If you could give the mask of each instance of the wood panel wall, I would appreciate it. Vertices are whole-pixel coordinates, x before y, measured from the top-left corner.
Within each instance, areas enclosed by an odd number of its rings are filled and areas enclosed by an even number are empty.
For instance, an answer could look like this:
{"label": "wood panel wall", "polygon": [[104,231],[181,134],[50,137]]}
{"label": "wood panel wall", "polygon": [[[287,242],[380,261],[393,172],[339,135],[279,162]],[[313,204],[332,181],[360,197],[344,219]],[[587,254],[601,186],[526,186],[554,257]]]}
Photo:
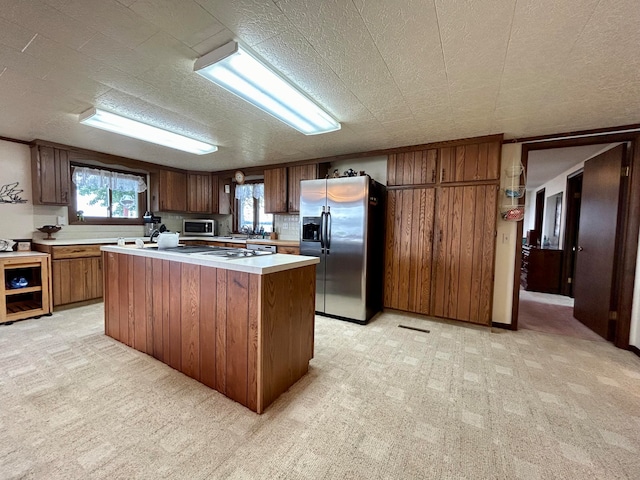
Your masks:
{"label": "wood panel wall", "polygon": [[433,225],[435,197],[435,189],[423,189],[392,190],[388,191],[386,228],[387,236],[385,258],[385,275],[384,306],[391,308],[425,314],[430,314],[431,265]]}
{"label": "wood panel wall", "polygon": [[390,156],[388,164],[388,190],[385,252],[384,307],[460,320],[487,325],[491,323],[495,245],[495,226],[497,211],[501,141],[479,141],[412,152],[401,152]]}
{"label": "wood panel wall", "polygon": [[436,227],[433,262],[433,284],[431,314],[435,316],[462,320],[485,325],[490,325],[493,290],[493,281],[497,188],[492,185],[452,187],[439,190],[436,205]]}
{"label": "wood panel wall", "polygon": [[271,274],[265,276],[131,255],[105,252],[105,333],[137,350],[146,353],[259,413],[307,372],[309,360],[313,357],[313,338],[315,298],[315,265]]}

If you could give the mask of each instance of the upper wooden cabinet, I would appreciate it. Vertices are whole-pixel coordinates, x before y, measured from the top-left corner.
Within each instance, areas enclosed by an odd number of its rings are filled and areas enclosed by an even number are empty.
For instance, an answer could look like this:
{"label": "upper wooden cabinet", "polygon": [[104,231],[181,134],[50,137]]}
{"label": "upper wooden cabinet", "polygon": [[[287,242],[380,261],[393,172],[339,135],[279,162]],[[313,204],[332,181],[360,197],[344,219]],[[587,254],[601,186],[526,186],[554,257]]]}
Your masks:
{"label": "upper wooden cabinet", "polygon": [[268,169],[264,170],[264,187],[265,205],[264,207],[265,213],[286,213],[288,210],[287,198],[288,194],[287,179],[287,167]]}
{"label": "upper wooden cabinet", "polygon": [[501,147],[500,142],[491,142],[487,143],[473,144],[442,148],[440,150],[440,183],[466,182],[488,180],[495,180],[499,179],[499,171]]}
{"label": "upper wooden cabinet", "polygon": [[300,181],[305,180],[311,180],[319,178],[319,164],[309,164],[307,165],[294,166],[288,168],[288,213],[299,212],[300,208]]}
{"label": "upper wooden cabinet", "polygon": [[214,197],[217,204],[217,177],[216,180],[216,191],[214,196],[212,178],[210,174],[189,173],[187,176],[187,211],[190,213],[213,213],[212,204]]}
{"label": "upper wooden cabinet", "polygon": [[269,169],[264,171],[265,199],[265,213],[299,213],[300,187],[300,181],[323,178],[326,173],[326,164],[309,164],[302,165]]}
{"label": "upper wooden cabinet", "polygon": [[424,185],[436,183],[437,175],[437,169],[438,149],[428,149],[430,150],[414,151],[389,155],[387,166],[387,186],[412,185]]}
{"label": "upper wooden cabinet", "polygon": [[187,174],[185,173],[167,170],[160,170],[159,175],[158,206],[160,211],[164,211],[187,212]]}
{"label": "upper wooden cabinet", "polygon": [[399,186],[410,186],[488,181],[494,181],[499,179],[499,171],[501,148],[501,142],[496,141],[481,143],[469,144],[400,153],[389,155],[387,166],[387,183],[388,187]]}
{"label": "upper wooden cabinet", "polygon": [[58,205],[68,205],[70,201],[70,189],[71,175],[68,151],[47,146],[39,145],[33,145],[31,149],[33,198],[33,204]]}

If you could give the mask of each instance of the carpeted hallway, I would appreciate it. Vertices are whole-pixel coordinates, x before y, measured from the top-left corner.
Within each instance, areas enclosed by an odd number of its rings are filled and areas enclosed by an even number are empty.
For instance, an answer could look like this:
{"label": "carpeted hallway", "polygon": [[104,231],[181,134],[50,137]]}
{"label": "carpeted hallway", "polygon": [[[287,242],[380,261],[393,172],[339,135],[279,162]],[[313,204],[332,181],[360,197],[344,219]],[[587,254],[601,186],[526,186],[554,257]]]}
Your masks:
{"label": "carpeted hallway", "polygon": [[[30,320],[0,327],[0,479],[114,479],[118,478],[225,479],[571,479],[631,479],[640,478],[640,358],[609,344],[524,330],[510,332],[425,320],[392,313],[384,313],[365,327],[318,316],[316,323],[316,356],[307,375],[260,416],[149,357],[103,335],[102,303],[57,313],[53,317]],[[396,327],[400,323],[431,329],[429,334]]]}

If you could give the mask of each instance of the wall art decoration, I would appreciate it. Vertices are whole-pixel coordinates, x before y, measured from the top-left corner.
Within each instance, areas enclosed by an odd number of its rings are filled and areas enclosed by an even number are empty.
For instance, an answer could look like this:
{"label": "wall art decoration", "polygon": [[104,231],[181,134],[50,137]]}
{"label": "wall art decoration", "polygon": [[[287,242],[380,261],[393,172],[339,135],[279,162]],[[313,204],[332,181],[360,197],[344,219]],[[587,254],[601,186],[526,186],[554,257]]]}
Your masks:
{"label": "wall art decoration", "polygon": [[28,201],[21,198],[19,194],[23,192],[23,190],[18,188],[19,186],[19,182],[15,182],[13,183],[0,186],[0,203],[8,203],[12,204],[25,203]]}

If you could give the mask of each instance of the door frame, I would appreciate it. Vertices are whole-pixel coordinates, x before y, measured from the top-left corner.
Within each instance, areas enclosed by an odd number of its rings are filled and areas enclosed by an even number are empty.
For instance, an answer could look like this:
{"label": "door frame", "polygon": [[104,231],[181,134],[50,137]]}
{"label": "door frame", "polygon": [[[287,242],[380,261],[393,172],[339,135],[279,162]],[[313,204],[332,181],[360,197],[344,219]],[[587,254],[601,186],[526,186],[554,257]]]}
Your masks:
{"label": "door frame", "polygon": [[565,189],[566,195],[566,205],[565,228],[563,247],[564,252],[562,261],[561,294],[573,298],[573,280],[575,268],[575,255],[572,254],[571,249],[577,246],[577,240],[579,228],[578,224],[580,208],[576,207],[576,203],[580,203],[575,198],[576,193],[581,195],[583,174],[584,168],[567,176]]}
{"label": "door frame", "polygon": [[[628,180],[622,186],[625,194],[619,206],[619,212],[622,222],[617,247],[620,254],[616,258],[614,269],[619,279],[617,292],[613,303],[617,305],[617,321],[613,344],[620,348],[628,350],[633,300],[633,295],[640,226],[640,195],[632,195],[628,192],[640,192],[640,133],[637,131],[617,133],[622,128],[612,128],[609,133],[571,132],[571,138],[565,138],[570,135],[559,134],[549,139],[523,139],[521,161],[526,174],[530,151],[620,142],[629,142],[627,159],[623,159],[623,168],[629,166]],[[519,303],[519,283],[521,266],[522,248],[521,241],[516,241],[515,264],[513,283],[513,295],[511,325],[511,330],[517,330]],[[517,222],[517,239],[523,238],[523,222]]]}

